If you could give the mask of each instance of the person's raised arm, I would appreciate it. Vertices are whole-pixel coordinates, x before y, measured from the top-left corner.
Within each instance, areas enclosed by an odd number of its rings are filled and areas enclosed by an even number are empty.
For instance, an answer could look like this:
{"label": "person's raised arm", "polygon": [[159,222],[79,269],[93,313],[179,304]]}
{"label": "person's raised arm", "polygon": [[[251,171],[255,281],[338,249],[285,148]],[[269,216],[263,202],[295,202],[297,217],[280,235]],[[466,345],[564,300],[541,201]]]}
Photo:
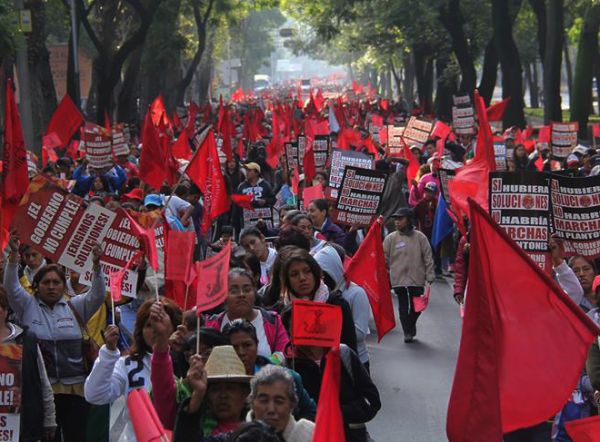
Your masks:
{"label": "person's raised arm", "polygon": [[92,284],[90,290],[85,294],[76,296],[71,299],[71,303],[73,307],[81,317],[85,324],[93,316],[103,303],[106,295],[105,277],[101,270],[100,263],[100,258],[103,253],[101,246],[97,242],[92,250],[93,269]]}
{"label": "person's raised arm", "polygon": [[28,304],[35,302],[35,299],[26,292],[19,282],[18,269],[20,258],[19,251],[20,241],[16,231],[12,231],[8,242],[9,254],[5,269],[3,284],[7,291],[9,304],[16,316],[20,318]]}

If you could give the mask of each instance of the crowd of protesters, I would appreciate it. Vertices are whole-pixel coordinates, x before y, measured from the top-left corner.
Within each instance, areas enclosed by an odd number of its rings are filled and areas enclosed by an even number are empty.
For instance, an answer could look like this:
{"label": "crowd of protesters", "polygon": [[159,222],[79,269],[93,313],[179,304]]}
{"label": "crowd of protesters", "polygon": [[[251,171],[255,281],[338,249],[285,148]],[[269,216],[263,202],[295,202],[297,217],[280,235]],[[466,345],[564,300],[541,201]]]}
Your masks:
{"label": "crowd of protesters", "polygon": [[[0,289],[0,332],[3,343],[23,343],[23,390],[21,396],[21,440],[90,441],[109,440],[110,404],[136,389],[148,390],[160,421],[176,441],[276,440],[290,442],[312,441],[321,387],[328,348],[291,345],[291,302],[296,299],[340,306],[342,313],[340,394],[338,398],[347,442],[369,442],[367,426],[381,408],[380,393],[371,376],[371,361],[367,344],[371,314],[367,292],[345,276],[345,263],[357,252],[368,231],[368,226],[343,226],[332,222],[333,201],[325,197],[301,202],[302,188],[328,185],[329,167],[317,170],[310,183],[304,181],[304,175],[288,170],[284,155],[275,168],[267,160],[267,142],[244,139],[243,116],[264,104],[258,99],[229,105],[237,129],[231,146],[243,145],[229,161],[222,157],[222,168],[228,194],[252,195],[252,208],[271,208],[272,218],[248,220],[238,205],[214,221],[207,234],[201,227],[204,208],[202,191],[185,176],[174,186],[150,187],[140,179],[139,160],[145,146],[132,128],[129,155],[119,156],[112,167],[100,170],[92,168],[83,157],[76,159],[66,155],[46,165],[41,172],[91,204],[140,212],[163,211],[170,229],[196,232],[195,261],[213,256],[231,243],[232,250],[226,302],[196,319],[196,312],[175,303],[162,278],[146,278],[146,263],[138,263],[137,297],[124,299],[112,314],[110,295],[99,270],[100,245],[93,252],[94,275],[91,287],[79,283],[79,274],[55,264],[13,232],[2,257],[3,285]],[[439,169],[457,169],[473,158],[474,136],[448,141],[440,152],[434,139],[421,146],[410,146],[412,160],[387,156],[385,146],[367,132],[371,115],[383,115],[389,124],[403,122],[409,115],[397,103],[362,100],[351,113],[355,130],[374,143],[377,153],[375,168],[389,174],[380,211],[384,218],[385,232],[381,239],[392,291],[397,296],[398,314],[406,345],[416,341],[418,315],[414,301],[429,291],[436,278],[452,277],[456,303],[464,304],[469,262],[470,238],[456,230],[434,244],[434,221],[440,193]],[[507,170],[548,170],[577,176],[600,175],[600,152],[579,144],[563,162],[553,159],[547,143],[528,143],[515,129],[496,136],[504,143]],[[541,435],[566,442],[564,422],[597,413],[600,384],[600,351],[596,342],[572,398],[555,418],[551,435],[548,422],[506,436],[505,440],[533,440]],[[560,241],[549,240],[554,278],[572,299],[600,325],[598,264],[582,255],[565,259]],[[261,130],[268,139],[272,122],[270,109],[265,109]],[[410,180],[406,179],[411,160],[419,161],[419,172]],[[217,124],[217,108],[213,105],[208,120],[197,124]],[[125,430],[127,440],[137,440],[131,423]],[[368,147],[359,143],[350,149],[372,154]],[[324,120],[332,116],[326,105],[319,112]],[[94,344],[100,347],[95,360],[88,357]],[[168,132],[175,140],[180,132],[174,125]],[[293,118],[301,122],[307,113],[299,110]],[[295,102],[284,96],[285,106],[296,106]],[[330,141],[335,144],[339,134],[332,131]]]}

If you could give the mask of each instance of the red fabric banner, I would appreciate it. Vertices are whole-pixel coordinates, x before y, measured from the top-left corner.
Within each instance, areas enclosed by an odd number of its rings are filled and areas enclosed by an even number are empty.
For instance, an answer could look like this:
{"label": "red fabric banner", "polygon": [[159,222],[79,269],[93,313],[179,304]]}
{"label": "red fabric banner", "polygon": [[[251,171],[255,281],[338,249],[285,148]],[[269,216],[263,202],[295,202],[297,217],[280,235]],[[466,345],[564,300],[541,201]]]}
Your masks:
{"label": "red fabric banner", "polygon": [[344,423],[339,400],[340,394],[341,372],[341,365],[340,350],[338,346],[330,350],[326,356],[325,367],[320,390],[320,399],[318,403],[312,442],[345,442],[345,436]]}
{"label": "red fabric banner", "polygon": [[203,261],[196,262],[196,273],[198,276],[198,281],[196,297],[196,304],[197,314],[210,309],[214,308],[224,302],[228,293],[228,280],[229,264],[231,252],[231,244],[229,241],[226,246],[217,254]]}
{"label": "red fabric banner", "polygon": [[142,135],[142,146],[139,169],[140,179],[156,190],[159,190],[166,178],[166,159],[157,133],[153,124],[150,112],[148,112],[145,118]]}
{"label": "red fabric banner", "polygon": [[169,259],[165,265],[165,278],[167,279],[185,282],[189,277],[190,269],[192,266],[195,241],[195,232],[191,231],[178,231],[172,230],[170,234],[165,254],[169,254]]}
{"label": "red fabric banner", "polygon": [[600,416],[594,416],[565,423],[565,427],[569,436],[570,436],[573,442],[600,442]]}
{"label": "red fabric banner", "polygon": [[385,334],[393,329],[396,325],[392,300],[390,282],[384,255],[382,239],[383,225],[382,219],[378,218],[376,222],[372,225],[356,253],[349,261],[346,271],[346,278],[362,287],[367,294],[374,318],[378,334],[378,342],[382,339]]}
{"label": "red fabric banner", "polygon": [[340,306],[323,303],[298,300],[294,299],[292,305],[292,342],[296,345],[302,345],[326,347],[338,347],[340,343],[342,324],[342,311]]}
{"label": "red fabric banner", "polygon": [[534,425],[552,416],[564,406],[578,381],[587,356],[589,347],[600,331],[594,323],[551,277],[544,272],[492,219],[484,209],[471,200],[471,233],[468,284],[461,341],[447,417],[447,434],[450,442],[500,441],[504,433]]}

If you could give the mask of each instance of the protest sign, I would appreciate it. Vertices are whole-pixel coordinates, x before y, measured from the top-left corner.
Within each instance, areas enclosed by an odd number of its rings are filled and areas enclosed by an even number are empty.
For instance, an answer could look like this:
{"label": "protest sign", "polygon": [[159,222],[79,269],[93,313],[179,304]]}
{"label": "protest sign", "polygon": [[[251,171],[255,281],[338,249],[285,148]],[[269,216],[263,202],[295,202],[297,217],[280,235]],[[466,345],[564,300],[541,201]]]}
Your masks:
{"label": "protest sign", "polygon": [[209,258],[195,263],[198,283],[197,287],[196,302],[197,313],[211,309],[221,304],[226,299],[228,292],[228,283],[227,279],[229,270],[229,264],[231,252],[231,242],[229,242],[221,251]]}
{"label": "protest sign", "polygon": [[103,127],[87,122],[82,130],[82,142],[79,147],[83,146],[89,166],[98,169],[107,168],[113,166],[112,149],[112,138],[109,132]]}
{"label": "protest sign", "polygon": [[548,247],[550,223],[550,197],[548,191],[548,181],[546,175],[536,172],[521,171],[519,172],[494,172],[490,174],[489,209],[492,217],[525,252],[543,269],[548,272],[552,269]]}
{"label": "protest sign", "polygon": [[23,349],[22,345],[14,344],[0,344],[0,440],[5,441],[18,441],[20,430],[20,404],[23,399],[21,394],[22,384],[22,365]]}
{"label": "protest sign", "polygon": [[340,306],[314,302],[310,301],[303,301],[294,299],[292,303],[292,341],[294,345],[307,345],[325,347],[334,347],[339,346],[341,336],[342,322],[342,312]]}
{"label": "protest sign", "polygon": [[326,166],[329,155],[330,145],[330,141],[329,136],[325,135],[316,135],[313,144],[313,149],[315,161],[315,168],[318,170],[323,170]]}
{"label": "protest sign", "polygon": [[494,142],[494,150],[496,169],[498,171],[507,171],[507,152],[506,145],[501,142]]}
{"label": "protest sign", "polygon": [[297,140],[298,150],[299,173],[303,173],[303,162],[305,154],[306,148],[306,136],[302,135],[299,135]]}
{"label": "protest sign", "polygon": [[306,187],[303,189],[302,198],[303,207],[307,207],[313,200],[323,198],[325,197],[323,186],[319,184],[310,187]]}
{"label": "protest sign", "polygon": [[448,206],[450,203],[450,199],[448,183],[455,177],[456,171],[451,169],[439,169],[438,174],[440,185],[440,189],[442,196],[447,204]]}
{"label": "protest sign", "polygon": [[337,189],[340,187],[345,167],[348,166],[354,166],[366,169],[374,169],[374,160],[369,156],[359,152],[336,149],[332,149],[332,155],[331,168],[329,180],[328,197],[333,199],[337,199],[338,193]]}
{"label": "protest sign", "polygon": [[402,136],[405,143],[410,146],[417,145],[421,150],[428,139],[433,128],[433,122],[431,121],[423,120],[416,117],[411,117],[408,122]]}
{"label": "protest sign", "polygon": [[288,142],[284,143],[284,147],[286,158],[287,165],[289,173],[291,174],[291,171],[297,168],[299,169],[298,144],[297,140],[296,142]]}
{"label": "protest sign", "polygon": [[383,194],[387,175],[383,172],[368,169],[364,169],[351,166],[346,166],[344,170],[341,186],[338,192],[337,202],[332,214],[332,219],[334,223],[342,224],[352,226],[369,226],[377,215]]}
{"label": "protest sign", "polygon": [[454,132],[458,135],[470,135],[475,133],[475,121],[474,112],[469,95],[464,96],[453,96],[453,101],[452,116],[453,114],[452,123]]}
{"label": "protest sign", "polygon": [[387,125],[387,137],[386,156],[389,157],[404,158],[404,142],[402,137],[406,128],[391,125]]}
{"label": "protest sign", "polygon": [[387,140],[387,135],[381,133],[387,130],[387,127],[383,125],[377,125],[371,122],[368,127],[370,135],[372,136],[373,140],[380,143],[386,142],[382,140]]}
{"label": "protest sign", "polygon": [[264,207],[260,208],[254,208],[253,210],[243,209],[244,228],[253,227],[259,220],[263,220],[269,228],[273,228],[273,213],[272,208],[268,207]]}
{"label": "protest sign", "polygon": [[564,240],[565,252],[568,256],[581,255],[592,258],[600,257],[600,176],[592,176],[584,178],[574,178],[557,175],[551,175],[550,180],[551,222],[551,232]]}
{"label": "protest sign", "polygon": [[578,122],[571,122],[567,123],[551,123],[551,132],[552,154],[555,158],[563,159],[567,157],[577,145],[577,137],[579,126]]}
{"label": "protest sign", "polygon": [[129,146],[129,134],[124,128],[123,124],[118,124],[113,126],[111,130],[112,140],[112,152],[115,157],[123,155],[129,155],[130,151]]}

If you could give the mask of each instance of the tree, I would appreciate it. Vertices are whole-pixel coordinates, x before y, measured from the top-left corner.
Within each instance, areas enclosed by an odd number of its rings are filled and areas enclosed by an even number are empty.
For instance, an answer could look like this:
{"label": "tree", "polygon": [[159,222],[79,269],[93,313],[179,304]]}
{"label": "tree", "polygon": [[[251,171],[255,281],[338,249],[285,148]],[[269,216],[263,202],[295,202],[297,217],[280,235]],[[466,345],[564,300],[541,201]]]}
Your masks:
{"label": "tree", "polygon": [[546,35],[544,61],[544,73],[543,77],[544,89],[544,121],[546,125],[551,121],[562,121],[561,98],[561,74],[562,50],[564,38],[563,7],[563,0],[548,0],[547,15],[547,29],[552,29],[552,32],[547,32]]}
{"label": "tree", "polygon": [[[509,3],[505,0],[492,0],[492,22],[494,33],[494,37],[502,72],[502,90],[503,98],[511,98],[504,116],[503,123],[506,128],[515,125],[521,127],[525,126],[522,73],[522,68],[519,53],[512,34],[513,22],[511,16]],[[521,0],[515,0],[513,6],[520,7]]]}
{"label": "tree", "polygon": [[600,4],[595,3],[591,5],[586,13],[583,26],[580,37],[577,55],[573,88],[572,105],[570,111],[570,120],[579,122],[579,134],[580,138],[587,138],[587,127],[589,115],[592,110],[592,104],[590,98],[592,94],[592,87],[594,72],[594,65],[597,61],[599,48],[598,43],[598,33],[600,29]]}

